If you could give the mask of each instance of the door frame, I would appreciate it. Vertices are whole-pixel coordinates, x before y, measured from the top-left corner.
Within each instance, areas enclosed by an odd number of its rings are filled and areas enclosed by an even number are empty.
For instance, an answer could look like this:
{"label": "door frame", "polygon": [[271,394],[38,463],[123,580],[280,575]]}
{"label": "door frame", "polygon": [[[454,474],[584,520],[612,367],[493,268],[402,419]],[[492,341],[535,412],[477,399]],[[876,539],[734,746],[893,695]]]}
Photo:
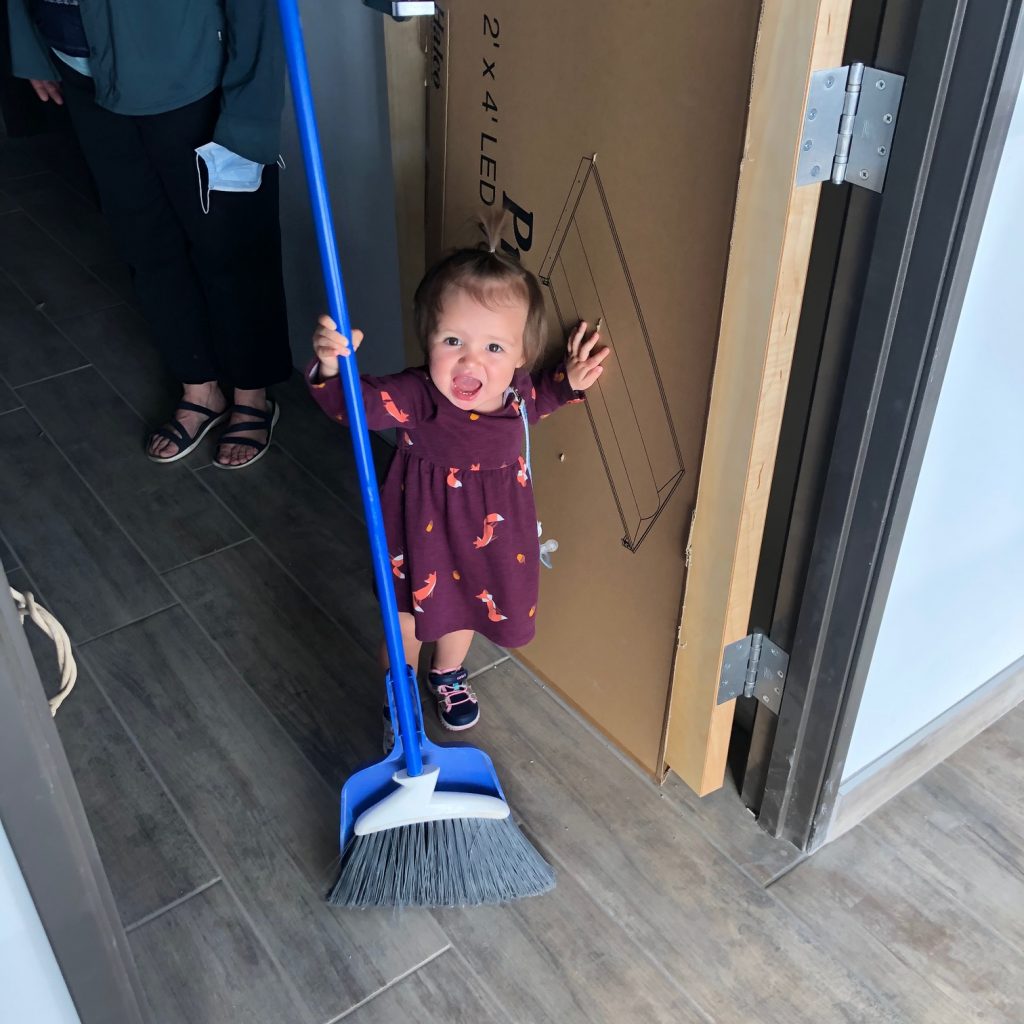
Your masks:
{"label": "door frame", "polygon": [[741,164],[711,396],[696,503],[687,550],[687,575],[660,759],[701,797],[723,786],[735,703],[716,703],[724,647],[746,635],[821,185],[797,187],[794,181],[811,71],[840,65],[853,0],[767,0],[763,5],[752,73],[749,112]]}
{"label": "door frame", "polygon": [[809,852],[826,842],[873,649],[896,563],[990,195],[1024,70],[1024,17],[1021,0],[991,0],[982,5],[965,0],[928,0],[917,25],[894,149],[866,271],[866,281],[798,606],[786,687],[768,762],[758,821],[768,832]]}
{"label": "door frame", "polygon": [[9,596],[6,574],[0,566],[0,818],[77,1013],[82,1024],[144,1024],[148,1017],[128,942],[23,629]]}

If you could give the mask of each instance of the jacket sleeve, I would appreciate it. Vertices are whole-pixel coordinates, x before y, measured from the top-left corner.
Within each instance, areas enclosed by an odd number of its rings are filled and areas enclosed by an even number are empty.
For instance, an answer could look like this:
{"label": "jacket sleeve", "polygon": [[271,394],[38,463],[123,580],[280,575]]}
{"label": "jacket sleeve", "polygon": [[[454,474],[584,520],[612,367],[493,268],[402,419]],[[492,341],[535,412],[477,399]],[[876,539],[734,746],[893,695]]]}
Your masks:
{"label": "jacket sleeve", "polygon": [[[379,377],[365,375],[361,378],[363,399],[369,428],[373,430],[396,428],[415,429],[432,416],[434,410],[422,374],[409,370],[399,374]],[[319,361],[313,360],[307,369],[306,378],[310,392],[318,404],[329,417],[348,426],[349,420],[340,375],[322,381],[319,376]]]}
{"label": "jacket sleeve", "polygon": [[16,77],[26,79],[55,80],[59,78],[55,65],[50,58],[48,50],[37,34],[28,9],[28,0],[8,0],[7,9],[10,34],[10,43],[12,74]]}
{"label": "jacket sleeve", "polygon": [[279,154],[281,119],[284,100],[285,59],[276,5],[272,0],[225,0],[226,34],[226,62],[223,73],[221,109],[212,140],[242,157],[267,165],[275,163]]}
{"label": "jacket sleeve", "polygon": [[551,370],[532,375],[532,389],[528,409],[530,422],[534,423],[545,418],[565,404],[585,401],[584,393],[574,391],[569,383],[564,364],[560,364]]}

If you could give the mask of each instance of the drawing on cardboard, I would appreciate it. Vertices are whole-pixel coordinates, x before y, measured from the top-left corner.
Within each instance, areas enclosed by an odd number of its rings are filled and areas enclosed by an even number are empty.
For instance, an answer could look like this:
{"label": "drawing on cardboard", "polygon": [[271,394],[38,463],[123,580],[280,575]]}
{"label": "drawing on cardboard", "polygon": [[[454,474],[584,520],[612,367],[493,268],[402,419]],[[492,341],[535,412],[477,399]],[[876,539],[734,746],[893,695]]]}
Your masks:
{"label": "drawing on cardboard", "polygon": [[603,378],[589,391],[586,408],[624,531],[621,543],[631,551],[637,551],[675,491],[685,471],[677,435],[652,346],[594,157],[582,159],[541,268],[540,279],[550,290],[558,318],[567,331],[583,319],[592,325],[603,318],[602,335],[612,349]]}

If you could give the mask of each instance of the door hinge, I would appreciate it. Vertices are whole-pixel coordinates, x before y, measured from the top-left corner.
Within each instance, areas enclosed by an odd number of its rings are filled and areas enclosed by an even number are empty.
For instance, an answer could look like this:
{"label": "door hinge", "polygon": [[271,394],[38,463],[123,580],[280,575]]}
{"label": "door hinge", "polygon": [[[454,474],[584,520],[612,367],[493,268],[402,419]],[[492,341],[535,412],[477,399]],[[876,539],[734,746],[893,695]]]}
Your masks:
{"label": "door hinge", "polygon": [[893,141],[904,82],[903,76],[866,67],[860,62],[849,66],[813,72],[804,117],[796,180],[797,187],[830,180],[837,185],[847,182],[878,192],[882,191]]}
{"label": "door hinge", "polygon": [[721,704],[742,696],[755,698],[773,712],[779,714],[789,659],[789,655],[776,645],[763,633],[755,632],[725,648],[717,701]]}

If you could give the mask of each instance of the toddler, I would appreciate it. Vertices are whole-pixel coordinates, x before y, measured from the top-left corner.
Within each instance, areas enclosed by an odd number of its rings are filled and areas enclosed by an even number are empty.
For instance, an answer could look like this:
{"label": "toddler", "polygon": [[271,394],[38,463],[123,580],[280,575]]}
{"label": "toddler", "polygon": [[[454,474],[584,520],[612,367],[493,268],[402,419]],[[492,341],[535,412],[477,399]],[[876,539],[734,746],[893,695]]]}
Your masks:
{"label": "toddler", "polygon": [[[484,248],[456,250],[428,271],[414,294],[415,325],[426,356],[426,365],[383,377],[362,376],[362,391],[370,429],[397,428],[398,449],[380,493],[407,662],[416,667],[422,642],[436,643],[427,683],[443,727],[458,732],[476,724],[481,710],[463,663],[476,632],[505,648],[523,647],[534,637],[539,583],[539,541],[532,483],[522,451],[527,427],[567,403],[578,401],[603,372],[602,364],[609,352],[583,322],[570,335],[565,360],[549,372],[532,372],[544,353],[544,303],[539,283],[531,273],[500,251],[500,239],[494,236]],[[306,375],[313,396],[327,415],[344,424],[347,419],[336,359],[360,347],[364,334],[354,329],[351,348],[329,316],[321,316],[313,340],[315,357]]]}

